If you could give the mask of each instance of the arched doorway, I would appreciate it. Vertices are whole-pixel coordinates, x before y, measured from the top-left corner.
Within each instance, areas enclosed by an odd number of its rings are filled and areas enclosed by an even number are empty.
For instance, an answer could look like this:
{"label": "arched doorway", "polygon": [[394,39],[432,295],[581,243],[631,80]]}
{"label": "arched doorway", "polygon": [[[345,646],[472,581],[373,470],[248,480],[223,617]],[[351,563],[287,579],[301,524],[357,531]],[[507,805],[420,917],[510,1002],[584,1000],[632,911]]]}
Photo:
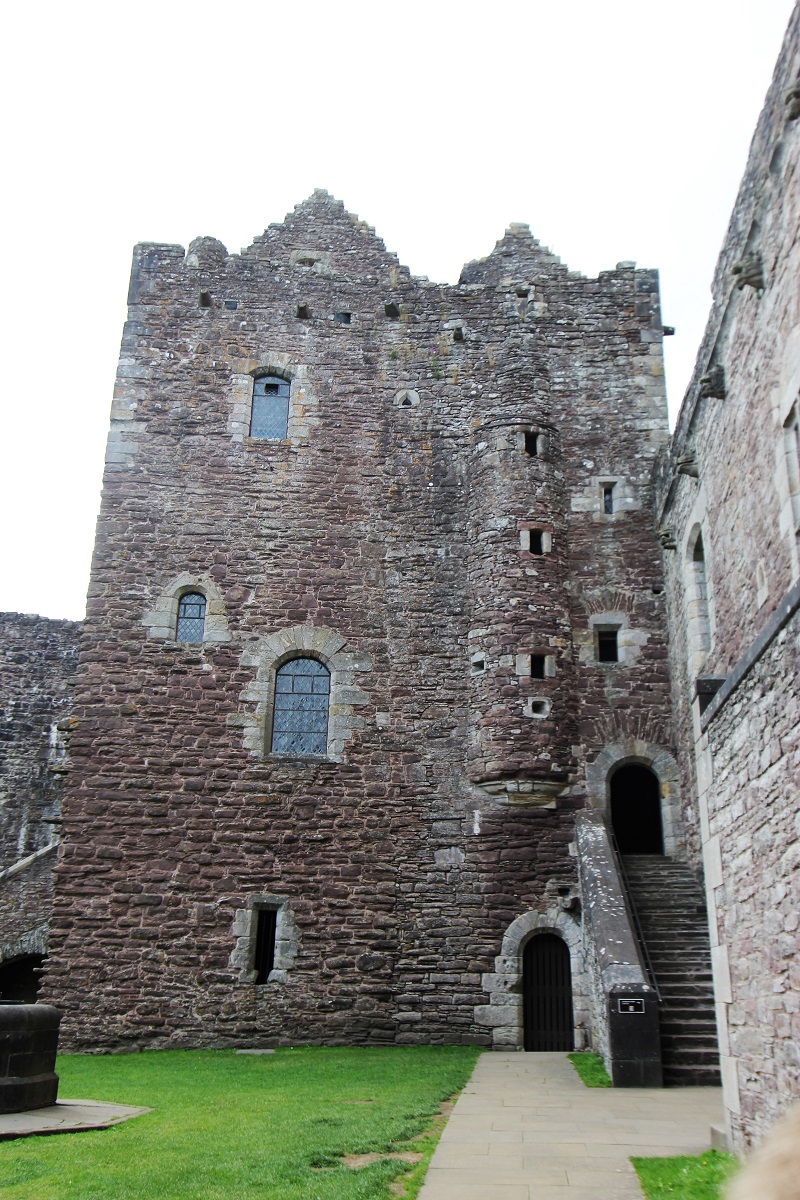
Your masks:
{"label": "arched doorway", "polygon": [[620,854],[663,855],[664,851],[659,780],[649,768],[636,764],[628,764],[618,769],[610,779],[610,804],[612,826]]}
{"label": "arched doorway", "polygon": [[7,960],[0,965],[0,1002],[16,1004],[32,1004],[36,1002],[39,985],[39,977],[44,959],[42,954],[31,954]]}
{"label": "arched doorway", "polygon": [[574,1049],[574,1032],[570,954],[566,943],[553,933],[542,933],[531,938],[525,946],[523,954],[523,1001],[524,1047],[525,1051],[568,1051]]}

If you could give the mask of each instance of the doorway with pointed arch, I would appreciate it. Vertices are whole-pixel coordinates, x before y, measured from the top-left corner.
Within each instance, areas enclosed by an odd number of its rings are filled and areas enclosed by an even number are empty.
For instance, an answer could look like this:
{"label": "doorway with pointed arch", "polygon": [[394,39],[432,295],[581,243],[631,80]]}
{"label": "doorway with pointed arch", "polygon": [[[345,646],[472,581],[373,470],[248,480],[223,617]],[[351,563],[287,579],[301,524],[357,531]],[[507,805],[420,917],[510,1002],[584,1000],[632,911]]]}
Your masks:
{"label": "doorway with pointed arch", "polygon": [[639,763],[628,763],[618,767],[610,777],[610,809],[611,823],[619,852],[623,855],[664,855],[664,840],[661,807],[661,789],[658,777],[650,768]]}

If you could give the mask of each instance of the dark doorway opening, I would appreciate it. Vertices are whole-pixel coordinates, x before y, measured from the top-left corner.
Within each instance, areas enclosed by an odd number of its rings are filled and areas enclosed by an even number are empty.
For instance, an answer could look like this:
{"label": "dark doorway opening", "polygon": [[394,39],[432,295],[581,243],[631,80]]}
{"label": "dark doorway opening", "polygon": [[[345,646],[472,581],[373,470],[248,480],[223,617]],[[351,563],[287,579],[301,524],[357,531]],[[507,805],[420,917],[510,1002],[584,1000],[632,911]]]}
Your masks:
{"label": "dark doorway opening", "polygon": [[545,933],[533,937],[525,947],[523,957],[523,1001],[524,1045],[525,1051],[568,1051],[574,1049],[574,1033],[570,954],[566,943],[554,934]]}
{"label": "dark doorway opening", "polygon": [[653,771],[641,765],[632,764],[621,767],[610,779],[611,821],[619,852],[624,855],[648,854],[663,855],[664,851],[659,782]]}
{"label": "dark doorway opening", "polygon": [[15,958],[0,964],[0,1001],[13,1004],[33,1003],[37,1000],[40,973],[44,959],[43,955],[35,954]]}

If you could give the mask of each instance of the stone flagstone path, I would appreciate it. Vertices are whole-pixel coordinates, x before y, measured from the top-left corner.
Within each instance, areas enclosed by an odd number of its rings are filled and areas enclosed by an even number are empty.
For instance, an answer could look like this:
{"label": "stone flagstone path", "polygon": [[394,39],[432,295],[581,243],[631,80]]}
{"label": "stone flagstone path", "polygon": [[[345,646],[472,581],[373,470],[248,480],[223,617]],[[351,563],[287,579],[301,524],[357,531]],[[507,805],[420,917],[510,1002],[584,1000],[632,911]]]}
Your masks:
{"label": "stone flagstone path", "polygon": [[564,1053],[489,1053],[482,1054],[466,1087],[459,1098],[432,1159],[419,1200],[642,1200],[642,1193],[628,1156],[660,1156],[701,1153],[711,1145],[711,1125],[723,1126],[721,1089],[713,1087],[658,1089],[591,1089],[584,1086]]}

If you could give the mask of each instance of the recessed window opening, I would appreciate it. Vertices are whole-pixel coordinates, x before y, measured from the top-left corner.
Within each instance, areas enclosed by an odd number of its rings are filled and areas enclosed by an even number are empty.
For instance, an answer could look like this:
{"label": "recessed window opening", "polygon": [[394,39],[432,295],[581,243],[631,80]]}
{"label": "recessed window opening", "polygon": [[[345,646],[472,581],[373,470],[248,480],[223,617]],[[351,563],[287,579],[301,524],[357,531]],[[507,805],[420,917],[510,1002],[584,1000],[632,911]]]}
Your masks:
{"label": "recessed window opening", "polygon": [[530,673],[532,678],[541,679],[545,679],[546,656],[543,654],[531,654],[531,668]]}
{"label": "recessed window opening", "polygon": [[199,304],[201,308],[209,308],[212,304],[211,292],[207,290],[201,290],[199,296]]}
{"label": "recessed window opening", "polygon": [[524,448],[526,453],[532,457],[537,457],[539,453],[539,434],[532,431],[525,431],[524,436]]}
{"label": "recessed window opening", "polygon": [[257,914],[256,941],[253,967],[256,973],[255,984],[265,984],[268,980],[269,975],[274,968],[277,918],[277,912],[273,909],[258,909]]}
{"label": "recessed window opening", "polygon": [[254,381],[250,437],[271,440],[283,440],[287,437],[290,382],[276,376],[261,376]]}
{"label": "recessed window opening", "polygon": [[393,301],[387,301],[384,305],[384,311],[387,318],[396,319],[400,317],[400,310],[398,304]]}
{"label": "recessed window opening", "polygon": [[176,629],[176,641],[188,643],[202,643],[206,608],[206,597],[200,593],[186,592],[179,601]]}
{"label": "recessed window opening", "polygon": [[603,512],[606,514],[612,514],[614,511],[614,484],[603,485]]}
{"label": "recessed window opening", "polygon": [[550,702],[545,699],[534,699],[531,703],[531,715],[535,717],[546,717],[550,711]]}
{"label": "recessed window opening", "polygon": [[224,301],[224,305],[227,310],[236,310],[238,307],[238,301],[236,300],[228,299]]}
{"label": "recessed window opening", "polygon": [[485,658],[480,654],[472,657],[470,664],[470,669],[472,674],[482,674],[485,670]]}
{"label": "recessed window opening", "polygon": [[599,662],[611,663],[615,663],[619,661],[618,652],[618,632],[615,628],[611,630],[597,630],[597,657]]}
{"label": "recessed window opening", "polygon": [[297,318],[303,320],[307,320],[311,317],[310,307],[306,304],[298,304],[296,311]]}
{"label": "recessed window opening", "polygon": [[352,313],[348,311],[340,311],[334,313],[334,319],[336,323],[344,325],[349,325],[351,322]]}
{"label": "recessed window opening", "polygon": [[330,674],[325,666],[316,660],[308,658],[295,658],[284,664],[277,672],[273,720],[272,753],[306,756],[322,756],[326,755],[330,688]]}
{"label": "recessed window opening", "polygon": [[795,534],[800,539],[800,401],[796,401],[793,405],[784,424],[784,446],[789,486],[789,493],[791,508],[791,518]]}
{"label": "recessed window opening", "polygon": [[529,548],[532,555],[540,556],[544,554],[543,537],[543,531],[538,529],[531,529],[529,532]]}
{"label": "recessed window opening", "polygon": [[453,330],[453,342],[464,342],[464,332],[463,327],[459,326],[455,326]]}
{"label": "recessed window opening", "polygon": [[690,673],[694,676],[699,674],[711,645],[711,616],[709,599],[710,595],[704,543],[702,531],[698,529],[696,536],[687,547],[685,574],[685,594],[687,629],[687,639],[690,663]]}

